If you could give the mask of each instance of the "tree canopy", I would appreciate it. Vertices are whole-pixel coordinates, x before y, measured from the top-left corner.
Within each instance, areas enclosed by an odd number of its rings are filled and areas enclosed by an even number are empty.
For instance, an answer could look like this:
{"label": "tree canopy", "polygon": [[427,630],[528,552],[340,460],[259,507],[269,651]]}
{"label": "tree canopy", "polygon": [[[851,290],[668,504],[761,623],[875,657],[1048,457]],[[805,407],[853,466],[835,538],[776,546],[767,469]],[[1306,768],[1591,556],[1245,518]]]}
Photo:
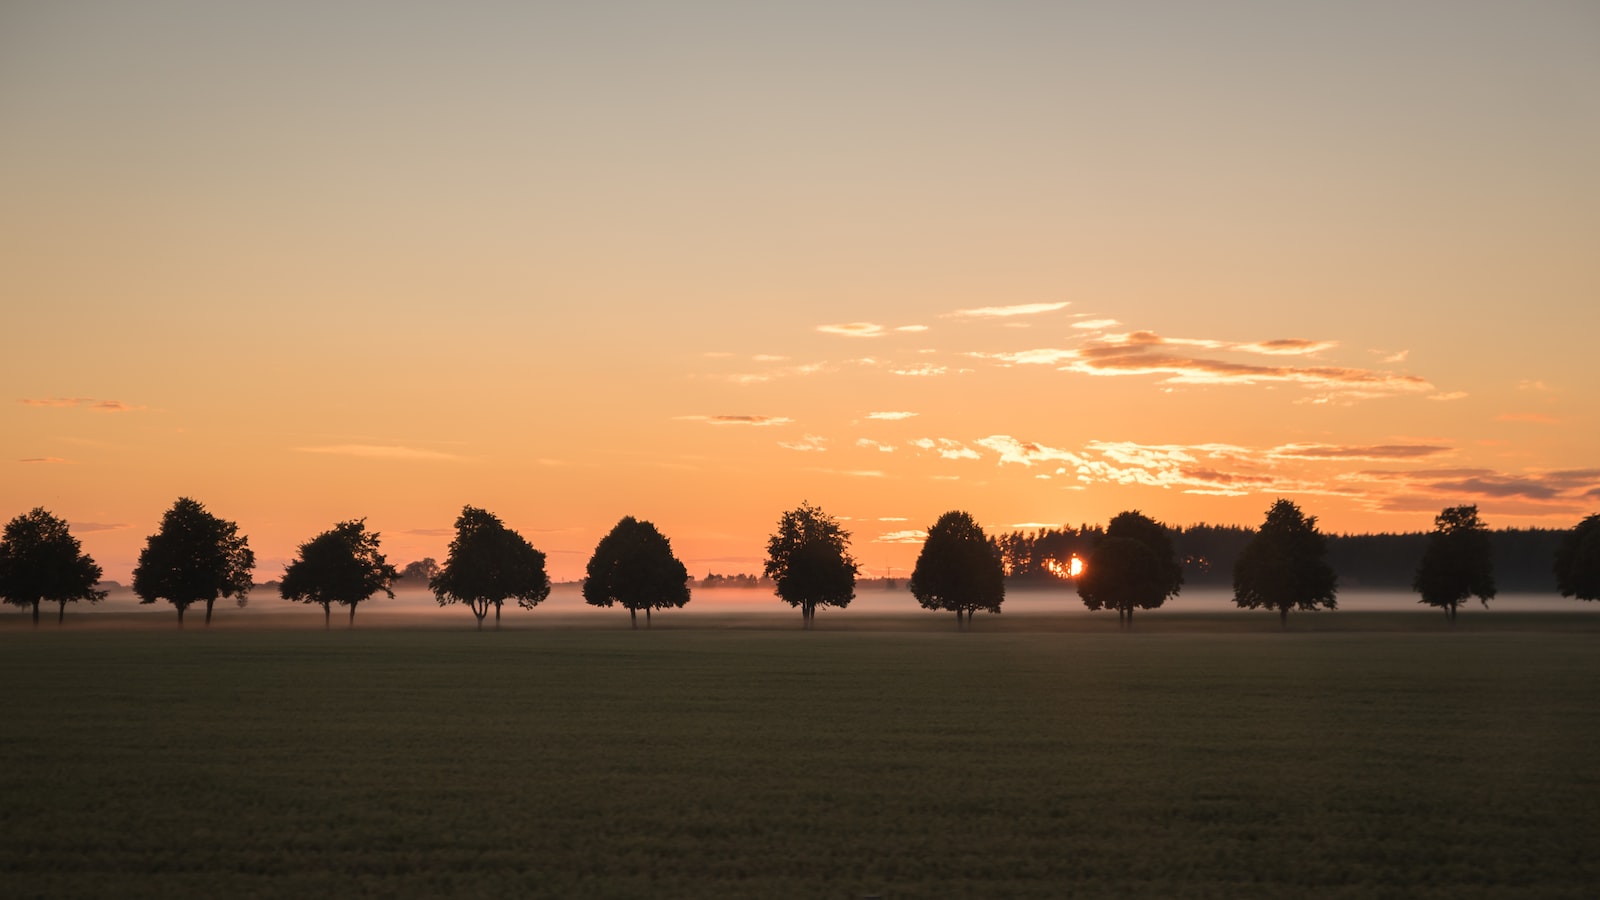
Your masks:
{"label": "tree canopy", "polygon": [[648,628],[652,609],[677,608],[684,606],[690,599],[689,575],[684,564],[674,556],[668,539],[651,523],[628,516],[623,518],[597,545],[588,563],[581,592],[587,604],[604,607],[620,604],[629,611],[632,624],[636,628],[637,610],[646,610]]}
{"label": "tree canopy", "polygon": [[186,609],[195,602],[205,602],[206,624],[210,623],[215,601],[220,597],[235,597],[240,607],[246,603],[255,560],[245,536],[239,534],[236,523],[218,518],[193,499],[181,496],[164,515],[157,533],[149,536],[133,574],[133,590],[146,605],[165,598],[177,609],[180,627]]}
{"label": "tree canopy", "polygon": [[323,606],[327,628],[333,603],[349,606],[349,623],[352,627],[357,605],[381,590],[393,599],[392,584],[399,574],[379,550],[379,533],[367,531],[363,519],[343,522],[299,546],[297,558],[289,564],[278,588],[283,599]]}
{"label": "tree canopy", "polygon": [[431,557],[426,558],[408,563],[399,573],[397,580],[425,585],[438,575],[440,568],[436,561]]}
{"label": "tree canopy", "polygon": [[441,606],[457,603],[465,603],[476,617],[479,629],[489,608],[495,608],[497,629],[504,600],[516,597],[519,606],[531,610],[549,596],[551,585],[545,567],[545,554],[533,548],[520,534],[504,525],[499,518],[483,509],[465,506],[455,524],[456,536],[450,544],[446,562],[429,584]]}
{"label": "tree canopy", "polygon": [[105,598],[105,592],[95,589],[103,571],[90,556],[81,552],[80,542],[70,534],[68,523],[40,507],[9,520],[0,539],[0,599],[8,604],[32,609],[33,625],[38,626],[40,602],[58,602],[58,625],[63,621],[66,603],[82,600],[93,603]]}
{"label": "tree canopy", "polygon": [[1564,536],[1555,554],[1553,566],[1557,580],[1557,586],[1562,596],[1588,600],[1600,600],[1600,513],[1584,519]]}
{"label": "tree canopy", "polygon": [[1174,553],[1171,536],[1165,526],[1135,510],[1120,513],[1108,523],[1104,536],[1091,553],[1077,584],[1079,596],[1090,610],[1117,609],[1120,623],[1130,625],[1135,608],[1150,609],[1161,607],[1167,598],[1178,594],[1183,583],[1182,568]]}
{"label": "tree canopy", "polygon": [[917,558],[909,584],[911,592],[925,609],[955,612],[959,629],[970,625],[973,613],[979,610],[1000,613],[1005,591],[1002,554],[997,542],[989,538],[970,514],[962,511],[945,512],[931,527]]}
{"label": "tree canopy", "polygon": [[1268,511],[1264,523],[1241,552],[1234,565],[1233,582],[1235,604],[1244,609],[1269,608],[1279,610],[1281,624],[1286,624],[1288,612],[1292,610],[1336,609],[1337,580],[1333,569],[1326,561],[1326,541],[1316,527],[1316,517],[1305,517],[1297,505],[1285,499],[1278,499]]}
{"label": "tree canopy", "polygon": [[776,595],[792,607],[801,608],[804,628],[813,627],[815,611],[819,607],[847,607],[853,598],[858,565],[849,553],[849,533],[841,528],[838,522],[819,508],[803,502],[800,506],[783,514],[776,532],[770,536],[763,575],[774,579]]}
{"label": "tree canopy", "polygon": [[1421,594],[1420,603],[1442,608],[1451,624],[1455,622],[1459,604],[1471,596],[1476,596],[1484,606],[1496,595],[1496,588],[1487,527],[1479,517],[1476,504],[1445,508],[1435,519],[1435,529],[1430,534],[1413,581],[1413,590]]}

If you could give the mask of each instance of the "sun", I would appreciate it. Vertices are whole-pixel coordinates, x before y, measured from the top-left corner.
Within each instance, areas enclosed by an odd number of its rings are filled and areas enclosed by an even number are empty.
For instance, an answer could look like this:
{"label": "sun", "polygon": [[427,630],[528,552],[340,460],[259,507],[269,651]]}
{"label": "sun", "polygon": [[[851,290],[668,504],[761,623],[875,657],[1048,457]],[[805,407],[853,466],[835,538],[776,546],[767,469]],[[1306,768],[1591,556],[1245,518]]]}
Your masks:
{"label": "sun", "polygon": [[1084,570],[1085,565],[1083,560],[1074,553],[1066,563],[1053,559],[1046,560],[1046,566],[1050,572],[1060,578],[1072,579],[1080,576]]}

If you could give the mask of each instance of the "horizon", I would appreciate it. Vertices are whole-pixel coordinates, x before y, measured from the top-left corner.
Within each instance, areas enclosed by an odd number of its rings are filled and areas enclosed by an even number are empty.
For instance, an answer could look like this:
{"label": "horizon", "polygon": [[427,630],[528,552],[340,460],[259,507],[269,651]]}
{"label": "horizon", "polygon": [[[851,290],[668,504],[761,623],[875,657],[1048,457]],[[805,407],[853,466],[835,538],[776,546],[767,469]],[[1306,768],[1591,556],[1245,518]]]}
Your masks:
{"label": "horizon", "polygon": [[1567,528],[1600,509],[1600,392],[1589,351],[1600,324],[1600,175],[1600,8],[1573,4],[1343,4],[1290,10],[1244,3],[1109,9],[955,6],[909,10],[825,3],[784,10],[692,2],[666,9],[599,3],[576,9],[418,8],[356,3],[333,8],[12,5],[0,12],[0,109],[12,138],[0,147],[0,291],[12,340],[0,360],[0,516],[42,507],[63,518],[111,580],[125,581],[165,508],[189,495],[248,535],[262,581],[275,579],[301,544],[342,520],[366,518],[392,562],[442,558],[463,504],[489,509],[546,554],[553,581],[578,579],[595,544],[623,515],[654,521],[692,572],[759,572],[766,539],[783,511],[809,500],[843,522],[863,570],[909,572],[925,527],[947,509],[969,510],[990,533],[1099,522],[1133,508],[1161,521],[1256,527],[1275,498],[1290,498],[1328,534],[1422,532],[1445,506],[1476,504],[1490,528]]}

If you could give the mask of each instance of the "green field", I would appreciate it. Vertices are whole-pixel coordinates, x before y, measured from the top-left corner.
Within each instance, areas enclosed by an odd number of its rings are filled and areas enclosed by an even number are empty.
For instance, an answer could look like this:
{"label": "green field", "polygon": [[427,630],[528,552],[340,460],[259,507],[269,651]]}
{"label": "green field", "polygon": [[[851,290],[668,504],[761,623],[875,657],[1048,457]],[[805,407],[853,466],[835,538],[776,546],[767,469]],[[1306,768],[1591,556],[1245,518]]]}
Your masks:
{"label": "green field", "polygon": [[0,672],[9,688],[0,738],[0,892],[10,897],[383,895],[1049,897],[1066,896],[1591,896],[1600,880],[1600,633],[1536,625],[1443,632],[1403,628],[1279,633],[1243,616],[1231,631],[1208,619],[1135,634],[772,629],[468,631],[377,629],[350,632],[55,629],[0,631]]}

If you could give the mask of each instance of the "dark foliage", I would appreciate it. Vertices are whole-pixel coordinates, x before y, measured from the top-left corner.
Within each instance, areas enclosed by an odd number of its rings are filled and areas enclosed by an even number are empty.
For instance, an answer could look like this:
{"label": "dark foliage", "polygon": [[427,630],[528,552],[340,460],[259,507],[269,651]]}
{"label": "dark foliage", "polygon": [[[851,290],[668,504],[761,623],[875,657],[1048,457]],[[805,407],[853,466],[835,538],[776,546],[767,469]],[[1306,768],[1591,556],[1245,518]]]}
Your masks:
{"label": "dark foliage", "polygon": [[[1183,583],[1183,570],[1176,558],[1170,529],[1136,511],[1125,511],[1114,517],[1108,524],[1103,538],[1091,554],[1078,581],[1078,593],[1089,609],[1117,609],[1120,622],[1130,626],[1135,608],[1150,609],[1161,607],[1167,598],[1178,594]],[[1136,552],[1130,544],[1142,547],[1146,553]]]}
{"label": "dark foliage", "polygon": [[148,538],[133,574],[133,590],[146,605],[165,598],[177,609],[180,627],[186,610],[192,603],[205,602],[205,622],[209,626],[215,601],[220,597],[233,597],[244,607],[250,587],[254,558],[246,537],[239,534],[236,523],[213,516],[198,502],[183,496],[163,516],[158,532]]}
{"label": "dark foliage", "polygon": [[398,574],[398,580],[413,584],[426,585],[442,571],[434,558],[428,557],[407,564]]}
{"label": "dark foliage", "polygon": [[475,616],[480,629],[490,607],[494,607],[498,629],[503,601],[516,597],[519,606],[530,610],[549,596],[551,585],[545,566],[545,554],[535,549],[517,532],[506,527],[499,518],[483,509],[465,506],[455,525],[457,533],[450,545],[446,562],[429,584],[441,606],[457,603],[465,603]]}
{"label": "dark foliage", "polygon": [[1316,528],[1316,517],[1306,517],[1294,503],[1280,498],[1270,508],[1261,529],[1257,531],[1238,558],[1234,566],[1233,587],[1236,604],[1242,608],[1269,608],[1278,610],[1281,622],[1286,624],[1288,612],[1292,609],[1311,611],[1319,608],[1336,609],[1336,575],[1326,561],[1326,541]]}
{"label": "dark foliage", "polygon": [[689,577],[685,565],[673,555],[669,540],[651,523],[628,516],[622,519],[598,544],[588,564],[581,592],[587,604],[604,607],[620,604],[629,611],[632,624],[636,628],[637,610],[646,610],[648,628],[652,610],[683,607],[690,599]]}
{"label": "dark foliage", "polygon": [[105,592],[95,588],[103,572],[91,557],[81,552],[79,541],[71,535],[67,523],[40,507],[7,522],[0,544],[0,599],[8,604],[31,609],[33,622],[37,627],[41,602],[56,602],[58,606],[58,625],[63,621],[66,603],[82,600],[93,603],[105,598]]}
{"label": "dark foliage", "polygon": [[821,509],[803,502],[798,508],[783,513],[776,532],[769,537],[767,555],[762,575],[774,580],[776,595],[792,607],[802,610],[803,628],[812,628],[816,608],[831,606],[846,608],[853,598],[858,565],[849,553],[849,533]]}
{"label": "dark foliage", "polygon": [[1554,556],[1553,569],[1561,595],[1586,600],[1600,600],[1600,514],[1589,516],[1565,534]]}
{"label": "dark foliage", "polygon": [[325,613],[325,628],[331,615],[331,605],[335,603],[349,607],[349,623],[352,627],[357,605],[381,590],[393,599],[392,584],[399,575],[379,550],[379,533],[366,531],[364,519],[339,523],[332,529],[299,546],[297,558],[289,564],[278,587],[280,595],[287,600],[321,605]]}
{"label": "dark foliage", "polygon": [[1067,527],[1056,529],[1042,529],[1032,532],[1017,531],[997,536],[995,541],[1000,550],[1007,580],[1021,584],[1057,584],[1065,578],[1072,557],[1086,558],[1091,549],[1103,535],[1103,529],[1084,525],[1077,530]]}
{"label": "dark foliage", "polygon": [[1441,608],[1451,623],[1455,621],[1459,604],[1470,596],[1477,596],[1485,606],[1497,594],[1488,529],[1479,517],[1476,505],[1447,507],[1435,519],[1435,530],[1429,534],[1427,544],[1413,580],[1413,590],[1421,594],[1421,603]]}
{"label": "dark foliage", "polygon": [[955,612],[959,628],[968,627],[976,610],[1000,613],[1005,591],[1002,551],[997,542],[988,538],[970,514],[960,511],[951,511],[944,514],[928,530],[928,535],[917,558],[909,583],[910,590],[924,609]]}

